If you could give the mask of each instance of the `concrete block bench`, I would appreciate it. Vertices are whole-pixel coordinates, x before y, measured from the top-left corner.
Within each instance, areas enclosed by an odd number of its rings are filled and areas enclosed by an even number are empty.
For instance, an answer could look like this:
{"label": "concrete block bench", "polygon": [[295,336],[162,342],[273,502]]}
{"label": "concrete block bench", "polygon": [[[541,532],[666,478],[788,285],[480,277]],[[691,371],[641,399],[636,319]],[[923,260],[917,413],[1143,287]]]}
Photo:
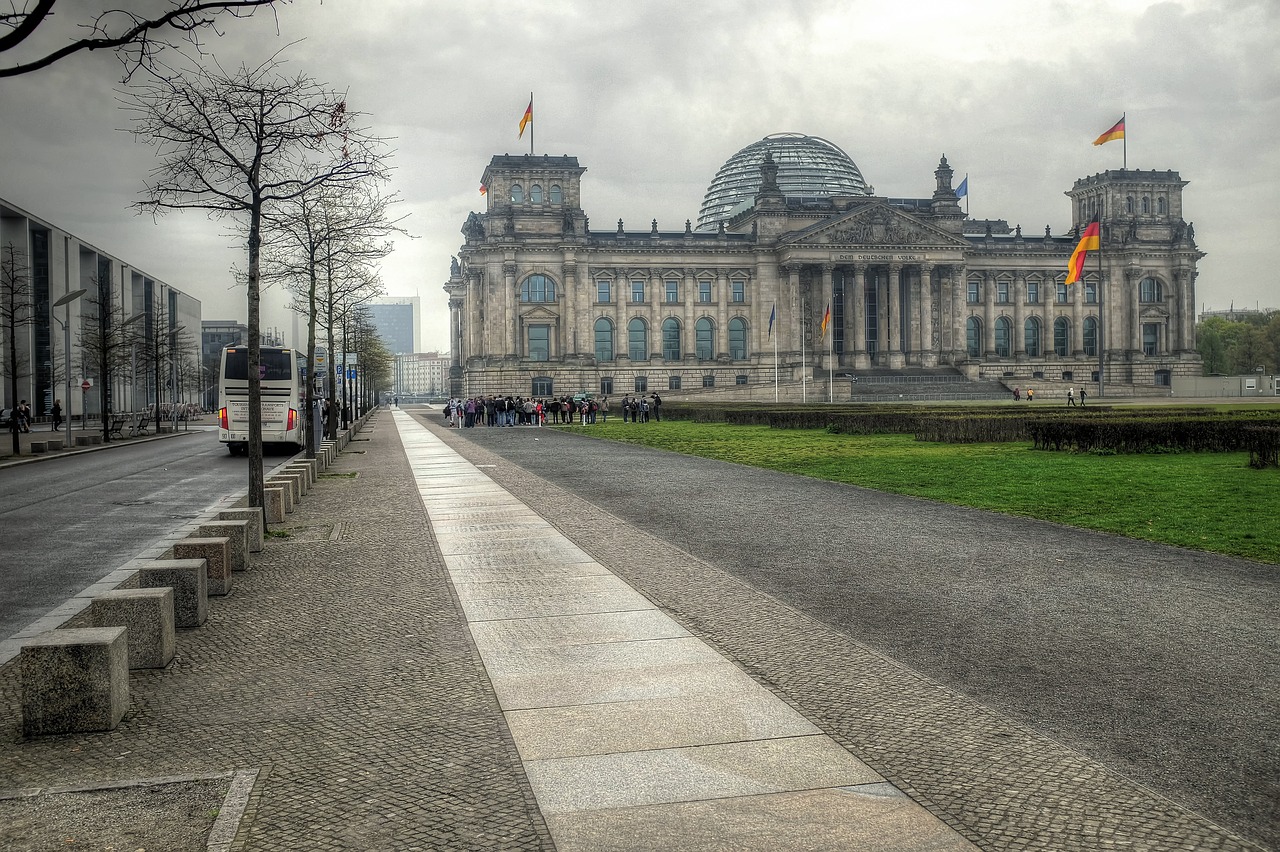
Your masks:
{"label": "concrete block bench", "polygon": [[[293,505],[295,505],[300,502],[303,495],[303,491],[301,485],[300,476],[276,473],[266,483],[270,485],[285,486],[290,490],[290,499]],[[292,508],[287,506],[286,511],[291,512]]]}
{"label": "concrete block bench", "polygon": [[175,654],[175,632],[174,592],[171,587],[158,588],[119,589],[103,593],[95,597],[91,603],[89,618],[94,627],[103,628],[121,626],[127,628],[128,664],[129,669],[163,668],[169,664]]}
{"label": "concrete block bench", "polygon": [[31,454],[42,454],[46,452],[48,448],[46,441],[31,441],[29,447]]}
{"label": "concrete block bench", "polygon": [[247,533],[250,552],[261,552],[264,547],[264,509],[259,507],[223,510],[218,513],[218,520],[242,520],[248,522]]}
{"label": "concrete block bench", "polygon": [[62,629],[46,632],[24,642],[20,649],[23,732],[26,736],[112,730],[117,727],[128,707],[128,653],[126,629],[122,627]]}
{"label": "concrete block bench", "polygon": [[302,459],[290,463],[286,466],[286,470],[301,470],[305,472],[307,477],[306,482],[308,490],[315,485],[318,477],[318,465],[316,459]]}
{"label": "concrete block bench", "polygon": [[249,567],[248,521],[226,520],[205,521],[196,527],[191,535],[202,538],[225,537],[229,539],[229,556],[232,571],[246,571]]}
{"label": "concrete block bench", "polygon": [[209,596],[222,596],[230,593],[232,585],[232,577],[230,559],[230,543],[226,537],[213,537],[203,538],[194,537],[176,541],[173,546],[173,557],[178,560],[191,559],[203,559],[206,564],[207,590]]}
{"label": "concrete block bench", "polygon": [[195,628],[204,624],[208,614],[208,588],[207,567],[204,559],[177,559],[173,560],[155,560],[139,569],[139,586],[144,589],[161,588],[170,588],[173,592],[174,625],[178,628]]}
{"label": "concrete block bench", "polygon": [[267,483],[264,487],[264,511],[266,522],[270,524],[280,524],[284,522],[286,513],[286,502],[288,498],[288,490],[282,486],[274,486]]}
{"label": "concrete block bench", "polygon": [[59,451],[63,449],[64,442],[63,439],[48,439],[46,443],[48,451]]}
{"label": "concrete block bench", "polygon": [[290,477],[296,478],[299,482],[301,493],[304,496],[310,492],[312,486],[312,482],[309,468],[307,467],[291,464],[283,468],[280,475]]}

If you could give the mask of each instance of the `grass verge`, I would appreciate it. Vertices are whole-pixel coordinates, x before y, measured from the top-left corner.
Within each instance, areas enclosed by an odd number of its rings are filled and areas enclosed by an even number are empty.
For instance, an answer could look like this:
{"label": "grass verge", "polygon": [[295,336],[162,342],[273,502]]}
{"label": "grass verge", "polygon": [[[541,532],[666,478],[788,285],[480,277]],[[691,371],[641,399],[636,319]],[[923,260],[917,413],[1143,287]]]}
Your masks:
{"label": "grass verge", "polygon": [[668,421],[636,425],[613,422],[571,429],[583,434],[1014,515],[1029,517],[1177,546],[1280,564],[1280,476],[1275,469],[1257,470],[1247,467],[1247,453],[1131,455],[1099,455],[1034,451],[1029,443],[956,445],[920,442],[903,435],[848,436],[813,430],[778,430],[762,427]]}

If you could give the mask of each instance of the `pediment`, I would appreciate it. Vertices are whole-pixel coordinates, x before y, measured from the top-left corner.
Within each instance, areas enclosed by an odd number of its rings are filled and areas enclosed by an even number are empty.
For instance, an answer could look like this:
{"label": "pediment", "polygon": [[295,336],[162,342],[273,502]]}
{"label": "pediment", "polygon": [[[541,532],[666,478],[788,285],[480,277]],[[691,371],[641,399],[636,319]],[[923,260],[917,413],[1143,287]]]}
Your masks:
{"label": "pediment", "polygon": [[543,305],[539,305],[522,312],[521,316],[525,321],[550,320],[559,320],[559,314]]}
{"label": "pediment", "polygon": [[931,248],[962,249],[971,247],[966,240],[923,222],[908,214],[883,203],[871,203],[850,211],[836,218],[822,222],[783,238],[780,242],[786,245],[824,247]]}
{"label": "pediment", "polygon": [[1170,313],[1165,307],[1158,305],[1149,305],[1143,307],[1140,314],[1142,319],[1169,319]]}

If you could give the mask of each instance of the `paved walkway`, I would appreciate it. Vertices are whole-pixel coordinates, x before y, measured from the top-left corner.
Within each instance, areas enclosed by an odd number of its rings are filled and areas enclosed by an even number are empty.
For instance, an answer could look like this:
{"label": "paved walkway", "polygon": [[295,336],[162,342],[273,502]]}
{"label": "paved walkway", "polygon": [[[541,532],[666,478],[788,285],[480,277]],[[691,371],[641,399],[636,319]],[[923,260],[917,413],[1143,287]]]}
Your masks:
{"label": "paved walkway", "polygon": [[[131,674],[131,711],[115,732],[22,741],[15,665],[0,669],[0,791],[218,772],[258,772],[232,850],[773,850],[1254,849],[1227,831],[819,626],[745,584],[731,580],[540,479],[502,468],[503,459],[467,447],[468,462],[453,448],[469,442],[400,411],[380,411],[297,508],[225,599],[213,599],[207,626],[179,634],[177,660],[164,671]],[[649,555],[652,569],[622,581],[600,551],[620,543]],[[896,737],[936,739],[930,766],[893,765]],[[1008,788],[1005,761],[1032,787]]]}

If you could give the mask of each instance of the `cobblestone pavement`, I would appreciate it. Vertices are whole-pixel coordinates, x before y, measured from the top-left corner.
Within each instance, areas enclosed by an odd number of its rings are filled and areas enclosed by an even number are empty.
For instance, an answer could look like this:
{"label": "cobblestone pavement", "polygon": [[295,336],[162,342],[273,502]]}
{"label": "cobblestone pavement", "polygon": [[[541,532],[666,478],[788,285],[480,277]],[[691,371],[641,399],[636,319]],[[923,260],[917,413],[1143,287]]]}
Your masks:
{"label": "cobblestone pavement", "polygon": [[[584,441],[543,429],[535,449],[524,430],[447,430],[428,419],[429,426],[497,482],[526,501],[599,562],[627,580],[684,625],[797,707],[806,717],[981,848],[989,850],[1230,850],[1262,847],[1042,734],[951,690],[788,605],[664,539],[644,533],[610,513],[607,501],[584,499],[559,486],[610,476],[609,490],[661,494],[668,464],[691,466],[701,462],[612,444],[567,450],[564,441]],[[806,554],[815,545],[790,539],[789,515],[813,516],[817,501],[785,499],[762,512],[757,496],[766,492],[775,475],[725,464],[714,472],[715,496],[705,495],[745,540],[770,529],[787,541],[786,553]],[[1236,797],[1274,810],[1275,801],[1266,790],[1242,789]],[[552,483],[519,465],[537,454],[538,466],[564,472]],[[884,530],[863,530],[862,545],[873,550]],[[1253,825],[1273,832],[1274,822],[1262,811]],[[719,532],[695,525],[688,535],[715,537]],[[776,571],[789,570],[791,556],[776,560]],[[601,464],[601,454],[613,454],[614,466]],[[507,441],[525,445],[514,451]]]}
{"label": "cobblestone pavement", "polygon": [[540,850],[552,847],[482,666],[460,617],[391,417],[375,416],[282,526],[292,538],[270,538],[249,572],[235,575],[232,596],[213,599],[206,627],[179,633],[177,659],[167,670],[131,673],[131,708],[117,731],[22,741],[16,664],[0,670],[0,790],[255,768],[261,771],[232,850]]}

